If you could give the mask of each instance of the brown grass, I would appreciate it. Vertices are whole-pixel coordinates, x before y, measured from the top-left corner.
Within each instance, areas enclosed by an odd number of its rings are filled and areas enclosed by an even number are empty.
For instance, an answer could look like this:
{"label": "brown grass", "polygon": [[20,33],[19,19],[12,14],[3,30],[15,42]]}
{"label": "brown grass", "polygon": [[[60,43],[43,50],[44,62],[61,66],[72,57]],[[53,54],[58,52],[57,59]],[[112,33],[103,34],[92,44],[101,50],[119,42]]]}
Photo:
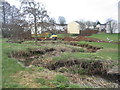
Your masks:
{"label": "brown grass", "polygon": [[[32,67],[31,71],[21,71],[11,76],[11,78],[12,76],[15,81],[16,79],[16,82],[22,85],[24,85],[28,87],[29,88],[39,88],[43,86],[39,83],[35,82],[35,79],[38,78],[43,78],[47,80],[53,80],[58,73],[51,71],[50,71],[46,69],[42,71],[38,71],[33,68]],[[49,83],[46,84],[51,87],[55,87],[52,83],[49,82]]]}

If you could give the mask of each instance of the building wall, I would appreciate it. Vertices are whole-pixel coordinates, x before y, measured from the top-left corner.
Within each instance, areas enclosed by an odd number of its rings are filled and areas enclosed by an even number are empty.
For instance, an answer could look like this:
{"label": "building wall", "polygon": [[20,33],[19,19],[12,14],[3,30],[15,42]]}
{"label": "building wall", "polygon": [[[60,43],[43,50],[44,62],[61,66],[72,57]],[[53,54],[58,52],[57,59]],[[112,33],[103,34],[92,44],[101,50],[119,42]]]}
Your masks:
{"label": "building wall", "polygon": [[[31,28],[31,34],[35,34],[35,30],[33,25]],[[37,34],[41,34],[41,27],[37,27]]]}
{"label": "building wall", "polygon": [[100,25],[99,31],[105,30],[106,26],[107,25]]}
{"label": "building wall", "polygon": [[106,25],[106,33],[111,33],[110,30],[110,26],[108,22]]}
{"label": "building wall", "polygon": [[56,25],[56,30],[62,30],[63,32],[64,28],[63,26],[62,26]]}
{"label": "building wall", "polygon": [[[41,34],[43,30],[44,33],[44,31],[53,30],[60,31],[58,30],[64,31],[66,28],[66,26],[54,25],[56,26],[50,26],[42,29],[42,30],[41,32],[41,27],[39,25],[37,28],[38,33],[36,34]],[[34,24],[33,26],[32,24],[31,29],[31,34],[35,34]]]}
{"label": "building wall", "polygon": [[80,30],[80,25],[79,24],[75,22],[72,22],[68,24],[67,27],[67,33],[74,34],[79,34]]}

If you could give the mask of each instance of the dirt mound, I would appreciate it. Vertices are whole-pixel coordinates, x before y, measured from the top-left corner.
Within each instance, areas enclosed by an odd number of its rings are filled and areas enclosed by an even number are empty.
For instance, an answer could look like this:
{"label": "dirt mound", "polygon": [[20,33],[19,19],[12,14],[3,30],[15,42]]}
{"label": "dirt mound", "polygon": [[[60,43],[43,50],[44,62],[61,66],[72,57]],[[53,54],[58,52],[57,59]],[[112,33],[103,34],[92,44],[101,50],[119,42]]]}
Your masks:
{"label": "dirt mound", "polygon": [[79,36],[75,38],[67,37],[64,38],[64,41],[96,41],[96,42],[101,40],[93,38],[88,38],[83,36]]}
{"label": "dirt mound", "polygon": [[9,55],[9,57],[16,58],[26,66],[32,65],[31,64],[31,63],[35,65],[40,64],[38,65],[42,65],[45,63],[43,61],[47,60],[45,59],[47,58],[51,58],[56,56],[60,56],[62,53],[67,52],[74,52],[72,53],[77,52],[84,52],[84,50],[83,49],[69,48],[62,46],[64,47],[58,47],[50,48],[46,47],[41,49],[42,48],[38,48],[32,49],[28,48],[27,51],[12,51]]}
{"label": "dirt mound", "polygon": [[24,42],[23,40],[9,40],[5,42],[12,43],[19,43],[20,44]]}
{"label": "dirt mound", "polygon": [[[66,72],[73,74],[88,75],[97,75],[102,77],[113,82],[115,82],[119,84],[120,84],[120,73],[115,69],[112,71],[114,72],[108,73],[113,69],[109,68],[113,65],[110,64],[110,61],[102,60],[70,60],[64,61],[66,60],[62,60],[58,61],[52,64],[48,64],[46,68],[50,69],[51,70],[55,70],[63,73]],[[117,72],[117,73],[115,72],[116,70]]]}
{"label": "dirt mound", "polygon": [[[39,42],[39,44],[61,44],[61,43],[74,46],[86,48],[88,52],[96,52],[101,49],[103,49],[103,47],[98,47],[87,44],[78,44],[74,42],[58,42],[52,41],[50,42]],[[72,52],[79,52],[79,50],[77,50],[73,49]],[[64,52],[65,51],[68,51],[60,47],[62,49],[60,50]],[[71,52],[70,49],[69,51]],[[59,48],[59,47],[58,46],[58,48]],[[67,48],[66,47],[66,49],[67,49]]]}
{"label": "dirt mound", "polygon": [[68,67],[68,68],[72,66],[77,65],[79,66],[79,68],[87,69],[89,74],[99,74],[106,73],[107,67],[107,63],[106,65],[105,61],[99,61],[101,60],[96,61],[86,60],[70,60],[64,61],[66,60],[61,60],[53,64],[48,66],[47,68],[49,68],[51,70],[55,70],[60,68],[61,67]]}
{"label": "dirt mound", "polygon": [[80,30],[80,34],[83,36],[89,36],[93,34],[96,34],[100,31],[96,30],[87,29],[85,30]]}
{"label": "dirt mound", "polygon": [[96,52],[98,50],[103,49],[103,47],[97,47],[87,44],[79,44],[71,42],[70,45],[81,47],[82,47],[86,48],[88,52]]}
{"label": "dirt mound", "polygon": [[79,36],[74,38],[68,37],[66,37],[62,40],[67,41],[83,41],[94,42],[98,42],[109,43],[118,44],[118,42],[111,42],[102,40],[95,38],[90,38],[83,36]]}

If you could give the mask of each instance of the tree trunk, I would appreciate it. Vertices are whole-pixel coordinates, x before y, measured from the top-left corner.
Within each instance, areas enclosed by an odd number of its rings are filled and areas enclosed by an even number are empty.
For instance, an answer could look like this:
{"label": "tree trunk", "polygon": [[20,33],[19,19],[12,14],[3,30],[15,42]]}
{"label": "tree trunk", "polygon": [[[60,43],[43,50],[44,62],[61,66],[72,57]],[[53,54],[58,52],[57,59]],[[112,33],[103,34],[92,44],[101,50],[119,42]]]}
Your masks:
{"label": "tree trunk", "polygon": [[6,16],[5,10],[5,6],[4,5],[5,5],[3,1],[3,21],[4,25],[6,24],[6,20],[5,16]]}
{"label": "tree trunk", "polygon": [[35,43],[37,46],[37,31],[36,20],[36,16],[34,14],[34,23],[35,35]]}
{"label": "tree trunk", "polygon": [[112,33],[111,21],[109,22],[110,28],[110,32],[112,35],[113,31]]}

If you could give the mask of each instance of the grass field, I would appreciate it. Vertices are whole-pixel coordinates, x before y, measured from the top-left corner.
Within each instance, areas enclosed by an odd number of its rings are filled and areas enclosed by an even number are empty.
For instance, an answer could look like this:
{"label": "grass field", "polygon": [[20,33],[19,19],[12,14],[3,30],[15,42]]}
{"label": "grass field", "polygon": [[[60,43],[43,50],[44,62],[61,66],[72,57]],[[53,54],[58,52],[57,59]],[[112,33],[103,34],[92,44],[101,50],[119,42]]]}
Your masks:
{"label": "grass field", "polygon": [[106,59],[117,60],[118,60],[118,55],[119,57],[118,52],[118,44],[104,43],[93,42],[89,42],[81,41],[82,42],[78,42],[78,44],[87,44],[100,47],[103,47],[103,49],[97,52],[96,55],[100,56]]}
{"label": "grass field", "polygon": [[[106,41],[111,41],[112,40],[114,42],[118,42],[118,37],[120,34],[109,34],[102,33],[98,34],[94,34],[91,36],[87,36],[89,37],[96,38]],[[108,39],[107,40],[107,38],[108,38]]]}
{"label": "grass field", "polygon": [[78,35],[73,34],[58,34],[58,38],[70,37],[74,37]]}
{"label": "grass field", "polygon": [[[83,86],[79,84],[71,83],[70,79],[61,73],[59,72],[49,71],[49,70],[42,67],[36,67],[34,66],[27,68],[22,65],[18,62],[19,61],[13,58],[11,58],[7,55],[9,54],[13,51],[23,51],[28,52],[26,51],[30,48],[43,48],[46,46],[36,46],[34,43],[34,41],[27,41],[22,43],[24,44],[12,43],[6,43],[7,39],[3,39],[2,44],[2,62],[1,61],[0,64],[2,63],[2,74],[3,74],[2,81],[2,87],[5,88],[32,88],[30,87],[37,88],[89,88],[92,86]],[[89,42],[82,41],[80,42],[76,42],[79,44],[89,44],[95,46],[103,47],[104,48],[96,53],[82,52],[83,49],[79,49],[82,51],[80,52],[74,52],[76,53],[68,52],[63,53],[59,56],[57,56],[53,57],[53,60],[57,61],[61,60],[74,59],[95,59],[97,56],[97,59],[109,60],[113,60],[114,61],[118,60],[118,46],[117,44],[107,43]],[[117,41],[117,35],[110,35],[103,37],[106,34],[101,35],[97,34],[98,35],[89,36],[92,37],[101,39],[106,40],[106,37],[108,37],[115,41]],[[66,35],[62,34],[59,35],[59,37],[65,37]],[[73,35],[68,35],[69,36],[75,36]],[[63,47],[62,45],[61,47]]]}
{"label": "grass field", "polygon": [[[33,67],[27,68],[20,64],[16,59],[8,57],[8,54],[13,51],[26,51],[27,53],[27,49],[30,48],[44,48],[40,46],[34,46],[34,45],[30,43],[31,44],[25,44],[25,45],[14,43],[8,43],[4,42],[8,39],[4,40],[3,38],[2,47],[3,45],[2,49],[3,53],[2,51],[2,76],[3,74],[2,81],[2,87],[5,88],[57,88],[55,87],[60,88],[66,88],[64,87],[71,88],[89,88],[89,86],[85,86],[79,85],[73,83],[73,84],[71,83],[70,85],[69,80],[67,80],[68,82],[64,83],[64,80],[65,82],[67,77],[66,77],[62,75],[60,74],[62,73],[55,73],[46,69],[45,69],[42,67]],[[50,79],[49,81],[46,77],[47,76],[48,78],[49,74],[53,74],[53,75]],[[24,79],[24,76],[28,75],[26,76],[29,76]],[[32,82],[28,80],[32,80],[34,82]],[[60,75],[60,77],[57,76]],[[33,77],[34,76],[36,77]]]}

